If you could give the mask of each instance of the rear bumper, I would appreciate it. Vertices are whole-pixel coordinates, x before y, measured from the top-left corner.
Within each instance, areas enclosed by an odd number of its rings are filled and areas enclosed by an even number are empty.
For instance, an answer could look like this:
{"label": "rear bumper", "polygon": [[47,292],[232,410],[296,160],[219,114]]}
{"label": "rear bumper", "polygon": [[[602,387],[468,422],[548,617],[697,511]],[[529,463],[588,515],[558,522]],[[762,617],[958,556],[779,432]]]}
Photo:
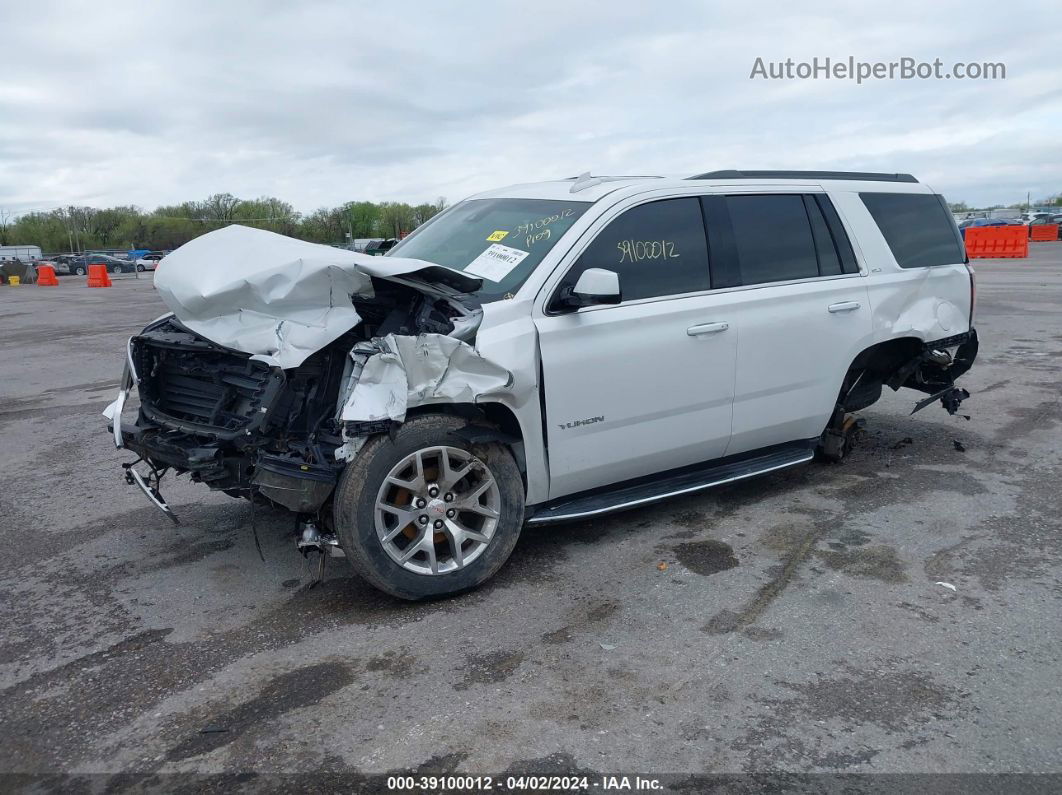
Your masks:
{"label": "rear bumper", "polygon": [[[971,395],[968,391],[955,385],[955,381],[970,369],[977,357],[979,342],[976,330],[972,328],[967,332],[924,344],[922,353],[898,371],[888,383],[893,389],[903,386],[925,393],[928,397],[918,402],[911,413],[916,412],[938,400],[949,414],[955,414],[963,400]],[[950,348],[955,348],[954,355],[946,353]]]}

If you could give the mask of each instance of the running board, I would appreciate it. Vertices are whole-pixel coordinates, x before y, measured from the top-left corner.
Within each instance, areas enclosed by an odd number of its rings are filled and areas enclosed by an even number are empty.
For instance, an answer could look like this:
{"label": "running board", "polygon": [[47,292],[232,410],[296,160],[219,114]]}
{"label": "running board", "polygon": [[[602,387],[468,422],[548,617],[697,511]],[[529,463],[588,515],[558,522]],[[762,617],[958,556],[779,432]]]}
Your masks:
{"label": "running board", "polygon": [[640,506],[683,494],[695,492],[807,462],[813,458],[816,439],[776,446],[751,454],[745,454],[670,471],[569,497],[565,497],[533,508],[527,524],[540,524],[581,519]]}

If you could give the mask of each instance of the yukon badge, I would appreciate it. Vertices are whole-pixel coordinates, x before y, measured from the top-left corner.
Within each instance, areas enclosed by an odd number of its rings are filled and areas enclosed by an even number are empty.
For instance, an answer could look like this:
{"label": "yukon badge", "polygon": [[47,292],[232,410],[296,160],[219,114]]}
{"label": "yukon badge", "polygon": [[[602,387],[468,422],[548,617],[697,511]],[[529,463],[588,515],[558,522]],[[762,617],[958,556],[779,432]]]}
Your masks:
{"label": "yukon badge", "polygon": [[590,418],[559,424],[560,430],[565,430],[605,421],[605,416],[596,416]]}

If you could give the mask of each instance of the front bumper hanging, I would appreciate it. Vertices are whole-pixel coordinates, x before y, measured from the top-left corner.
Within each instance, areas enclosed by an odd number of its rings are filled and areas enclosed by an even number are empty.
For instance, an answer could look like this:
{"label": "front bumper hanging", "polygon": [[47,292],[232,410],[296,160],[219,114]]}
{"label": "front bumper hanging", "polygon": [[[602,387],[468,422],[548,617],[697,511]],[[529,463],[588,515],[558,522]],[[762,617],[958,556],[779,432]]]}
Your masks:
{"label": "front bumper hanging", "polygon": [[[122,413],[133,385],[141,383],[136,371],[132,353],[132,337],[127,341],[126,360],[120,383],[118,397],[101,413],[111,421],[111,429],[116,448],[122,450],[125,446],[122,428]],[[125,474],[125,479],[128,484],[137,486],[153,504],[161,510],[176,525],[180,524],[179,519],[163,498],[160,491],[160,481],[166,470],[159,471],[153,468],[146,478],[133,467],[143,459],[138,457],[137,461],[122,464]]]}
{"label": "front bumper hanging", "polygon": [[[148,499],[177,525],[181,524],[179,519],[163,498],[160,491],[160,483],[165,471],[152,470],[146,480],[134,467],[138,461],[121,465],[125,471],[125,478],[127,483],[138,486]],[[150,485],[153,478],[154,486]]]}
{"label": "front bumper hanging", "polygon": [[139,385],[140,379],[136,372],[132,352],[132,338],[128,338],[126,352],[126,360],[121,379],[118,396],[113,402],[106,407],[102,413],[104,417],[111,421],[111,429],[113,433],[114,442],[117,449],[122,449],[124,445],[121,428],[121,416],[130,392],[134,384]]}

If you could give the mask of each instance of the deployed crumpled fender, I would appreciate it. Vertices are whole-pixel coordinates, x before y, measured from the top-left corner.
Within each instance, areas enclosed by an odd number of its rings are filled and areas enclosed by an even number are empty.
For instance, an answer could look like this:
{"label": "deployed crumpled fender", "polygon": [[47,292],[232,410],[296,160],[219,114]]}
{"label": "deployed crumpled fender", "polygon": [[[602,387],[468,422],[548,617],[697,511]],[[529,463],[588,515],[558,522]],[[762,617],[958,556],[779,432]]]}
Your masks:
{"label": "deployed crumpled fender", "polygon": [[167,306],[185,326],[218,345],[252,354],[252,358],[286,369],[298,366],[311,354],[323,348],[362,321],[352,303],[352,297],[373,298],[372,276],[430,288],[432,284],[463,292],[477,289],[482,280],[425,261],[401,258],[378,258],[325,245],[310,243],[259,229],[233,225],[196,238],[165,257],[155,276],[155,285]]}
{"label": "deployed crumpled fender", "polygon": [[353,364],[348,381],[340,396],[339,419],[347,422],[403,421],[408,408],[436,401],[475,404],[480,397],[509,389],[514,381],[510,371],[482,357],[473,347],[453,337],[437,334],[422,334],[417,336],[391,335],[355,345],[351,353]]}

